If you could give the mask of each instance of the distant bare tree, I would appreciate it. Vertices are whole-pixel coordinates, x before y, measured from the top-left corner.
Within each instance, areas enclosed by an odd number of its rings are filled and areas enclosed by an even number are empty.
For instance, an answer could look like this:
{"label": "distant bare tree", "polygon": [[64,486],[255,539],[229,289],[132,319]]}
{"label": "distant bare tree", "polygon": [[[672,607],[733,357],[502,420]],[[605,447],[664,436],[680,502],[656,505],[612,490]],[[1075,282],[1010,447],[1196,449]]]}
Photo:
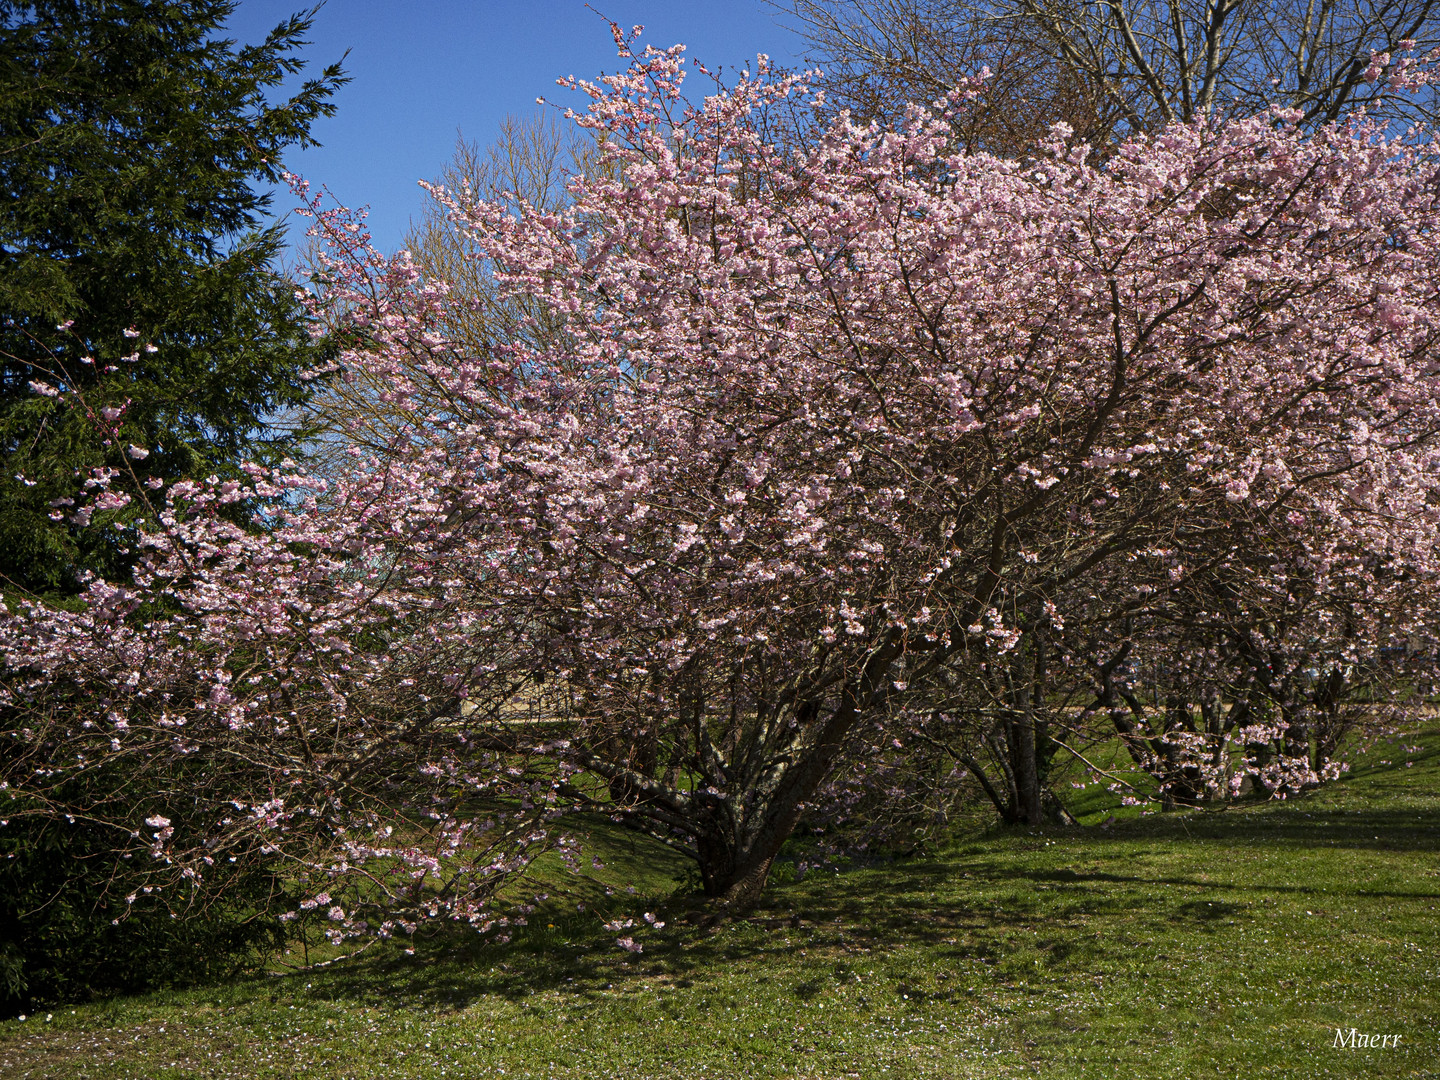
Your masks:
{"label": "distant bare tree", "polygon": [[[454,220],[454,209],[473,206],[481,200],[517,208],[524,203],[542,210],[556,209],[567,201],[566,179],[590,160],[594,149],[571,124],[539,111],[526,119],[507,115],[494,142],[484,146],[459,136],[453,156],[431,184],[437,197],[428,200],[418,222],[413,222],[404,242],[422,282],[443,283],[448,292],[438,333],[445,339],[441,351],[449,355],[482,356],[497,343],[532,341],[553,332],[552,319],[541,305],[499,295],[480,241]],[[377,370],[346,370],[328,382],[312,403],[307,421],[321,433],[309,446],[318,466],[326,467],[330,454],[358,445],[379,453],[413,427],[416,416],[453,413],[458,404],[441,386],[444,373],[433,367],[434,356],[418,351],[402,371],[407,393],[398,397],[393,392],[394,376]],[[322,291],[328,277],[319,257],[327,242],[346,244],[333,223],[319,222],[300,260]]]}
{"label": "distant bare tree", "polygon": [[994,18],[970,0],[774,0],[774,6],[790,14],[824,72],[824,84],[832,102],[864,119],[892,119],[910,101],[929,103],[952,91],[986,67],[992,75],[962,120],[962,137],[969,146],[1005,153],[1030,144],[1036,132],[1061,119],[1082,133],[1113,127],[1121,115],[1083,73],[1055,56],[1041,28],[1029,20]]}
{"label": "distant bare tree", "polygon": [[[525,119],[510,115],[501,122],[499,136],[486,147],[458,137],[454,156],[432,183],[463,207],[481,200],[517,208],[523,201],[542,211],[555,209],[567,202],[566,179],[593,156],[579,129],[552,114],[539,112]],[[498,301],[490,265],[474,239],[452,220],[451,210],[438,200],[428,200],[419,222],[413,223],[404,242],[425,277],[447,282],[454,292],[470,301],[467,311],[458,304],[451,332],[453,340],[479,350],[495,341],[529,336],[522,325],[527,317],[540,313]]]}
{"label": "distant bare tree", "polygon": [[[794,23],[827,73],[832,97],[864,114],[888,114],[908,100],[932,100],[987,65],[996,74],[970,120],[979,139],[1002,151],[1019,136],[1063,120],[1095,143],[1129,131],[1149,131],[1169,121],[1254,114],[1275,103],[1299,110],[1305,124],[1323,123],[1360,106],[1401,126],[1436,115],[1434,89],[1397,90],[1389,82],[1407,42],[1420,54],[1440,46],[1440,0],[772,0]],[[1373,82],[1366,79],[1373,53],[1392,54]]]}

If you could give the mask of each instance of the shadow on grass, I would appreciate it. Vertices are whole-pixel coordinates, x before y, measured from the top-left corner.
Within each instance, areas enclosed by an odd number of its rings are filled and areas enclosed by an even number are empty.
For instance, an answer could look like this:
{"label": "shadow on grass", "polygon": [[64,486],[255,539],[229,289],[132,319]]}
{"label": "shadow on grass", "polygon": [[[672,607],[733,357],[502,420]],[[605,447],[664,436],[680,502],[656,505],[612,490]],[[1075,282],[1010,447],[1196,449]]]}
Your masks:
{"label": "shadow on grass", "polygon": [[[964,965],[1002,982],[1019,956],[1058,976],[1121,966],[1137,940],[1168,933],[1209,935],[1263,918],[1274,899],[1301,906],[1312,893],[1385,900],[1440,900],[1427,878],[1415,891],[1393,890],[1334,866],[1323,881],[1306,878],[1307,851],[1440,851],[1440,801],[1416,770],[1381,778],[1405,787],[1409,803],[1346,809],[1344,802],[1371,799],[1377,781],[1367,776],[1288,803],[1251,805],[1222,813],[1177,813],[1118,821],[1105,828],[992,829],[938,856],[867,861],[841,873],[818,873],[774,887],[749,917],[702,928],[681,921],[687,903],[613,897],[607,914],[541,911],[505,945],[486,941],[462,929],[445,930],[394,946],[325,970],[270,980],[260,988],[274,998],[301,994],[389,1008],[464,1009],[485,998],[527,1008],[532,995],[549,992],[580,1008],[663,984],[680,987],[732,985],[737,969],[757,984],[793,980],[789,993],[807,1002],[829,985],[810,974],[785,974],[799,948],[834,961],[838,980],[847,964],[916,946],[941,963]],[[1226,854],[1248,857],[1267,851],[1268,882],[1248,872],[1226,873]],[[617,915],[640,923],[643,911],[658,911],[668,928],[604,931],[602,922]],[[645,948],[639,956],[620,951],[615,939],[631,933]],[[627,840],[614,842],[610,857],[640,857]]]}
{"label": "shadow on grass", "polygon": [[[1172,886],[1219,892],[1231,891],[1305,895],[1328,891],[1317,884],[1277,884],[1270,882],[1238,884],[1221,880],[1161,875],[1130,875],[1102,872],[1045,871],[1016,868],[1004,863],[972,863],[973,868],[995,880],[1006,878],[1038,882],[1072,883],[1105,887],[1110,886],[1156,887]],[[1440,892],[1412,891],[1388,891],[1364,887],[1360,882],[1346,894],[1360,897],[1416,900],[1423,899],[1440,900]]]}

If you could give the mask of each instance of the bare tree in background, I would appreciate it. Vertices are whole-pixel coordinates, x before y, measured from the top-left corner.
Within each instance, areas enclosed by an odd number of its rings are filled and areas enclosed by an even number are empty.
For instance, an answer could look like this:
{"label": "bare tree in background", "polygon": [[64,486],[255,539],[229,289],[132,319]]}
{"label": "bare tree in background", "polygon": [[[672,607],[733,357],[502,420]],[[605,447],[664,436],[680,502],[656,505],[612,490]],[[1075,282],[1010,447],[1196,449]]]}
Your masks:
{"label": "bare tree in background", "polygon": [[860,119],[891,119],[910,102],[930,103],[956,89],[986,68],[991,75],[960,119],[962,140],[971,148],[1010,153],[1032,144],[1035,133],[1062,119],[1081,133],[1112,128],[1121,116],[1079,70],[1057,59],[1040,27],[1028,20],[994,18],[981,4],[962,0],[772,0],[772,5],[791,16],[793,27],[809,42],[811,58],[823,68],[825,87],[833,105],[851,109]]}
{"label": "bare tree in background", "polygon": [[[540,305],[498,297],[492,269],[478,242],[452,219],[451,203],[463,209],[481,200],[516,207],[525,202],[541,210],[556,209],[567,201],[566,178],[592,161],[594,148],[572,124],[547,113],[539,112],[526,118],[506,116],[496,140],[485,147],[459,136],[453,156],[430,185],[444,198],[428,199],[419,221],[413,222],[404,240],[421,282],[443,282],[449,289],[441,332],[446,352],[479,357],[497,343],[534,340],[553,331],[552,319]],[[406,437],[417,414],[450,414],[460,406],[442,386],[430,354],[417,352],[408,362],[403,376],[413,391],[397,402],[383,372],[372,370],[341,371],[316,395],[306,420],[321,432],[309,449],[323,468],[332,449],[338,454],[357,444],[381,453],[396,437]],[[326,275],[318,260],[325,239],[313,235],[307,252],[299,259],[315,283],[324,290]],[[319,230],[333,233],[336,227],[320,223]]]}
{"label": "bare tree in background", "polygon": [[[552,113],[538,112],[526,119],[510,115],[503,119],[497,139],[485,147],[459,137],[453,157],[432,184],[444,188],[449,197],[464,206],[483,200],[517,208],[523,201],[542,211],[559,208],[567,201],[566,180],[575,170],[584,168],[593,151],[573,125]],[[453,291],[471,300],[470,311],[456,310],[451,337],[476,351],[494,342],[528,337],[525,318],[541,314],[501,303],[496,296],[491,265],[482,257],[476,242],[451,220],[450,210],[438,200],[429,200],[418,224],[413,222],[404,242],[425,277],[448,282]]]}
{"label": "bare tree in background", "polygon": [[[975,140],[1000,153],[1052,123],[1065,120],[1082,136],[1098,143],[1125,132],[1151,130],[1170,121],[1255,114],[1276,103],[1299,110],[1306,124],[1324,123],[1361,106],[1401,127],[1436,115],[1434,89],[1392,89],[1387,78],[1409,41],[1418,54],[1440,46],[1440,0],[773,0],[774,6],[789,15],[826,72],[832,98],[866,116],[887,115],[911,100],[931,101],[986,66],[995,74],[969,120]],[[1392,54],[1377,80],[1366,81],[1373,53]]]}

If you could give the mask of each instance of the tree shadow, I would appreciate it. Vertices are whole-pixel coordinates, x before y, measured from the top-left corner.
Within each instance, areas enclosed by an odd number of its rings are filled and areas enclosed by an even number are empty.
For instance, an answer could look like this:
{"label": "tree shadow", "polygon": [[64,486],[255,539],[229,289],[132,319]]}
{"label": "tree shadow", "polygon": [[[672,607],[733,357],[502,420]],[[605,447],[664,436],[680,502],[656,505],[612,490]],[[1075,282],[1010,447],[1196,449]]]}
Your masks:
{"label": "tree shadow", "polygon": [[[1260,916],[1265,895],[1309,896],[1323,888],[1301,880],[1267,884],[1218,874],[1132,870],[1134,846],[1222,843],[1225,847],[1426,852],[1440,851],[1440,798],[1405,807],[1348,809],[1304,799],[1219,813],[1185,812],[1113,822],[1108,828],[995,828],[938,856],[866,858],[840,873],[833,870],[773,887],[743,919],[707,916],[696,925],[683,921],[695,901],[615,898],[607,915],[540,912],[505,945],[461,928],[441,929],[325,970],[269,979],[260,989],[273,996],[307,994],[388,1008],[463,1009],[485,998],[530,1008],[535,994],[558,995],[571,1009],[662,986],[689,987],[714,982],[727,966],[754,965],[756,980],[794,978],[793,996],[807,1002],[827,988],[827,979],[784,967],[800,940],[813,957],[830,957],[840,981],[854,958],[921,946],[934,961],[993,971],[995,980],[1022,946],[1046,970],[1073,970],[1123,961],[1137,935],[1211,933]],[[1358,879],[1345,892],[1349,896],[1410,901],[1440,900],[1440,891],[1390,891]],[[616,916],[637,920],[633,933],[644,953],[624,953],[601,923]],[[656,911],[668,927],[656,933],[640,923],[643,910]],[[1017,850],[1089,866],[1045,866],[1045,857],[1015,858]]]}

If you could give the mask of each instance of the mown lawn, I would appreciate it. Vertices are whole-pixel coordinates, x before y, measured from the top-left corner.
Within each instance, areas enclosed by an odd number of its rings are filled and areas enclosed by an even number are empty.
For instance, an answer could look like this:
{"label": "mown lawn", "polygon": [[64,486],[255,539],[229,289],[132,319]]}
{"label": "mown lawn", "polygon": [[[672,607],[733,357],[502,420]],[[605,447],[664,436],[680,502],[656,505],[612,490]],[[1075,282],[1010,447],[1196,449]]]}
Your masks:
{"label": "mown lawn", "polygon": [[[782,881],[749,921],[705,927],[685,922],[678,906],[662,912],[667,928],[642,934],[643,955],[617,950],[595,911],[634,917],[663,908],[669,883],[613,838],[611,870],[639,878],[641,893],[593,894],[585,912],[555,908],[504,947],[453,936],[410,942],[320,970],[258,977],[231,985],[90,1004],[0,1023],[0,1076],[19,1078],[507,1077],[910,1077],[1201,1078],[1440,1077],[1440,733],[1431,731],[1420,754],[1390,746],[1342,781],[1307,799],[1208,813],[1122,818],[1103,828],[992,831],[974,835],[932,855]],[[1400,1035],[1399,1047],[1335,1048],[1335,1030]]]}

